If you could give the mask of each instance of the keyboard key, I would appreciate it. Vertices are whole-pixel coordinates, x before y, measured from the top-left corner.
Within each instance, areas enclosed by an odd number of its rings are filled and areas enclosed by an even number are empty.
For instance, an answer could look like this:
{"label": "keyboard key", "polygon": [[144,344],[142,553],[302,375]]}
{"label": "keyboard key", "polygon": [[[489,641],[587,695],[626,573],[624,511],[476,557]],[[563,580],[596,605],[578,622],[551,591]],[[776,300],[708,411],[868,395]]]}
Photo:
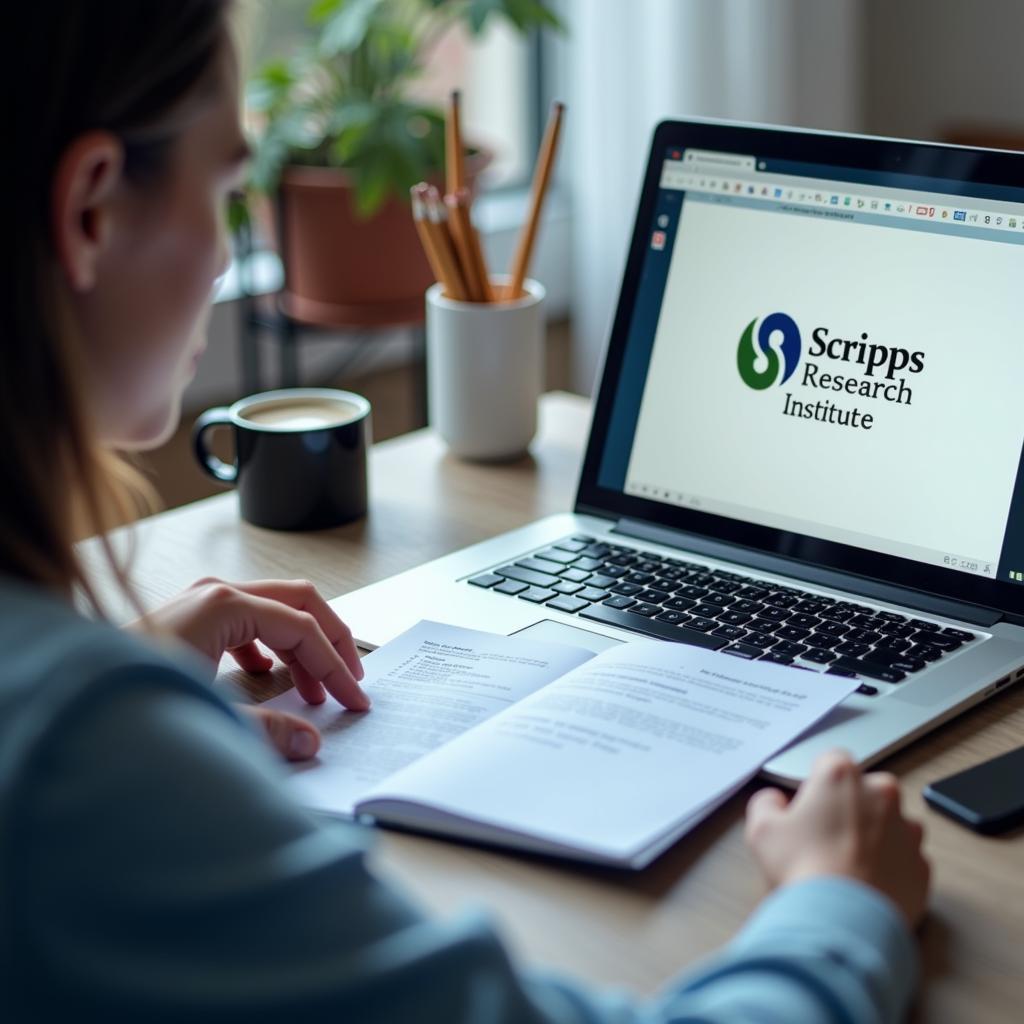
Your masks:
{"label": "keyboard key", "polygon": [[843,642],[835,647],[835,651],[840,654],[856,658],[860,657],[870,650],[869,644],[854,642]]}
{"label": "keyboard key", "polygon": [[853,671],[832,665],[826,670],[826,674],[834,675],[847,678],[856,678],[857,673]]}
{"label": "keyboard key", "polygon": [[892,651],[897,652],[905,650],[910,646],[910,641],[896,636],[884,636],[875,644],[876,649]]}
{"label": "keyboard key", "polygon": [[618,594],[631,597],[641,592],[643,588],[637,584],[625,582],[620,582],[611,587],[612,592]]}
{"label": "keyboard key", "polygon": [[574,613],[583,608],[588,607],[589,602],[568,596],[561,596],[548,601],[546,606],[570,613]]}
{"label": "keyboard key", "polygon": [[916,644],[904,652],[906,657],[910,659],[920,659],[929,662],[937,660],[942,657],[942,651],[932,646],[921,644]]}
{"label": "keyboard key", "polygon": [[800,656],[802,659],[817,664],[827,664],[835,660],[837,656],[831,651],[818,648],[812,648]]}
{"label": "keyboard key", "polygon": [[786,625],[775,628],[774,635],[781,640],[796,641],[802,640],[809,635],[811,631],[807,629],[792,627]]}
{"label": "keyboard key", "polygon": [[689,628],[703,632],[707,632],[717,628],[719,624],[715,619],[701,616],[694,616],[687,625]]}
{"label": "keyboard key", "polygon": [[771,650],[774,652],[783,655],[794,657],[805,653],[808,648],[806,646],[788,641],[778,641]]}
{"label": "keyboard key", "polygon": [[922,630],[928,632],[937,632],[939,627],[934,623],[919,619],[911,619],[907,624],[917,630]]}
{"label": "keyboard key", "polygon": [[963,643],[954,637],[936,633],[926,633],[922,631],[918,631],[912,638],[916,643],[926,645],[940,650],[944,652],[950,652],[959,648]]}
{"label": "keyboard key", "polygon": [[699,600],[704,598],[708,592],[705,588],[693,585],[687,585],[678,589],[676,593],[677,596],[695,599]]}
{"label": "keyboard key", "polygon": [[747,628],[764,633],[772,634],[775,629],[779,627],[780,623],[772,620],[766,619],[762,616],[758,616],[747,623]]}
{"label": "keyboard key", "polygon": [[869,696],[874,696],[879,693],[878,688],[869,684],[861,684],[855,692],[862,695]]}
{"label": "keyboard key", "polygon": [[605,573],[596,573],[589,576],[586,582],[591,586],[598,588],[607,589],[611,587],[615,584],[616,580]]}
{"label": "keyboard key", "polygon": [[557,542],[553,547],[575,553],[578,553],[587,547],[587,543],[571,539],[567,539],[562,541]]}
{"label": "keyboard key", "polygon": [[588,557],[578,557],[570,563],[580,569],[587,571],[594,571],[600,569],[603,564],[603,560],[598,558]]}
{"label": "keyboard key", "polygon": [[506,578],[512,579],[539,587],[550,587],[559,580],[557,576],[532,570],[513,565],[509,565],[495,570],[497,574]]}
{"label": "keyboard key", "polygon": [[719,621],[731,625],[742,625],[750,620],[753,617],[748,613],[738,612],[730,609],[722,613],[718,617]]}
{"label": "keyboard key", "polygon": [[630,583],[639,585],[645,587],[656,578],[650,573],[638,572],[634,571],[629,573],[625,577],[625,581]]}
{"label": "keyboard key", "polygon": [[898,683],[907,677],[905,672],[870,661],[864,659],[850,658],[841,658],[835,662],[835,667],[844,669],[855,673],[860,676],[891,683]]}
{"label": "keyboard key", "polygon": [[519,567],[555,575],[560,575],[565,567],[559,563],[536,557],[531,557],[519,560],[515,564]]}
{"label": "keyboard key", "polygon": [[715,590],[711,590],[704,599],[705,603],[714,604],[723,607],[729,606],[733,600],[731,596],[720,591]]}
{"label": "keyboard key", "polygon": [[880,611],[876,613],[878,617],[885,620],[897,623],[907,623],[907,617],[891,611]]}
{"label": "keyboard key", "polygon": [[600,566],[598,571],[603,575],[608,577],[617,579],[625,577],[629,573],[629,569],[625,567],[619,566],[605,562]]}
{"label": "keyboard key", "polygon": [[[578,563],[579,559],[576,553],[562,550],[555,548],[550,548],[543,551],[535,553],[535,557],[543,558],[552,561],[561,563],[565,565]],[[581,565],[580,568],[586,568]],[[597,568],[596,564],[593,568]]]}
{"label": "keyboard key", "polygon": [[587,546],[582,552],[584,556],[592,558],[605,558],[618,553],[624,553],[630,549],[623,549],[620,551],[605,543],[598,542]]}
{"label": "keyboard key", "polygon": [[975,634],[966,631],[951,627],[947,627],[942,630],[940,635],[949,636],[962,642],[967,643],[976,639]]}
{"label": "keyboard key", "polygon": [[742,588],[738,593],[739,597],[745,598],[756,601],[760,601],[768,595],[769,591],[765,588],[755,585],[749,585]]}
{"label": "keyboard key", "polygon": [[562,595],[572,595],[583,589],[581,584],[568,581],[561,581],[553,585],[553,589]]}
{"label": "keyboard key", "polygon": [[598,601],[602,601],[609,596],[608,591],[590,586],[586,586],[575,594],[579,598],[589,602]]}
{"label": "keyboard key", "polygon": [[785,654],[780,654],[770,649],[769,651],[761,655],[759,659],[768,662],[779,664],[792,664],[793,660],[793,656]]}
{"label": "keyboard key", "polygon": [[603,603],[606,606],[617,609],[623,609],[630,608],[638,602],[634,599],[626,596],[617,595],[609,598]]}
{"label": "keyboard key", "polygon": [[716,650],[728,644],[725,638],[708,635],[690,628],[689,624],[684,626],[675,626],[652,619],[634,615],[630,612],[611,608],[606,604],[588,606],[580,612],[580,617],[637,632],[649,636]]}
{"label": "keyboard key", "polygon": [[745,642],[751,645],[766,649],[772,646],[777,642],[775,638],[769,634],[756,631],[748,631],[747,637],[745,638]]}
{"label": "keyboard key", "polygon": [[676,584],[669,581],[658,578],[653,581],[649,586],[649,589],[662,592],[664,594],[671,594],[676,588]]}
{"label": "keyboard key", "polygon": [[714,635],[722,636],[732,640],[737,640],[746,636],[747,631],[738,626],[728,625],[720,625],[711,631]]}
{"label": "keyboard key", "polygon": [[804,641],[809,647],[825,650],[830,650],[841,642],[841,638],[824,633],[814,631]]}
{"label": "keyboard key", "polygon": [[641,615],[645,617],[653,617],[661,612],[662,608],[657,604],[650,603],[642,601],[637,601],[639,602],[630,609],[631,614]]}
{"label": "keyboard key", "polygon": [[538,587],[531,587],[519,595],[520,598],[538,604],[548,600],[548,599],[556,596],[556,592],[550,589]]}
{"label": "keyboard key", "polygon": [[794,595],[781,593],[777,591],[770,594],[764,599],[765,603],[771,606],[783,609],[790,609],[799,601],[799,597]]}
{"label": "keyboard key", "polygon": [[826,618],[822,620],[820,624],[817,628],[817,632],[828,634],[834,636],[840,636],[847,632],[849,628],[846,624]]}
{"label": "keyboard key", "polygon": [[682,612],[672,611],[663,611],[655,617],[657,621],[667,622],[672,625],[677,625],[689,621],[692,617]]}
{"label": "keyboard key", "polygon": [[791,613],[785,609],[770,606],[765,608],[758,614],[762,619],[769,619],[779,623],[789,618]]}
{"label": "keyboard key", "polygon": [[468,580],[468,582],[473,585],[484,588],[489,588],[498,583],[504,578],[494,573],[487,573]]}
{"label": "keyboard key", "polygon": [[688,611],[697,605],[696,601],[692,599],[674,595],[668,600],[663,602],[663,607],[670,610],[679,611]]}
{"label": "keyboard key", "polygon": [[920,659],[909,659],[902,656],[899,660],[891,662],[889,666],[892,670],[907,673],[912,673],[920,671],[927,667],[927,663]]}
{"label": "keyboard key", "polygon": [[818,617],[804,613],[794,613],[787,621],[787,626],[812,629],[818,626],[821,621]]}
{"label": "keyboard key", "polygon": [[843,638],[844,641],[862,643],[872,646],[876,644],[881,638],[881,634],[870,630],[855,628],[847,632]]}
{"label": "keyboard key", "polygon": [[527,589],[527,584],[511,580],[504,580],[492,589],[493,591],[513,596],[519,594]]}
{"label": "keyboard key", "polygon": [[762,603],[752,600],[744,598],[739,598],[730,605],[730,610],[740,612],[746,612],[752,615],[760,611],[765,607]]}
{"label": "keyboard key", "polygon": [[579,534],[575,535],[572,535],[569,539],[573,541],[589,544],[595,543],[595,538],[588,535]]}
{"label": "keyboard key", "polygon": [[722,653],[728,654],[750,660],[758,658],[764,653],[761,649],[741,643],[738,643],[722,649]]}
{"label": "keyboard key", "polygon": [[716,618],[725,610],[720,606],[702,602],[691,610],[691,613],[697,616],[712,618]]}
{"label": "keyboard key", "polygon": [[558,575],[563,579],[572,582],[583,582],[589,579],[590,574],[582,570],[575,568],[569,568],[561,571]]}

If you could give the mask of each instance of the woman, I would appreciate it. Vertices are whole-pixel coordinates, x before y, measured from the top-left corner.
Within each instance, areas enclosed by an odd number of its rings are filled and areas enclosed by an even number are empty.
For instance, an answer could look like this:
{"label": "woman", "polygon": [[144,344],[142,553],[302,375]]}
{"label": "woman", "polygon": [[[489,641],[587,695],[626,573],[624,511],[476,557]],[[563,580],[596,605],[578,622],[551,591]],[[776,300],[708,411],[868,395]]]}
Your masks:
{"label": "woman", "polygon": [[[0,633],[5,657],[0,692],[0,980],[8,1019],[47,1020],[69,1012],[105,1020],[557,1022],[897,1020],[915,983],[911,930],[923,913],[928,880],[919,827],[902,819],[896,782],[887,775],[862,776],[842,754],[828,756],[790,804],[777,790],[762,790],[750,804],[747,836],[774,892],[727,950],[649,1004],[518,971],[485,919],[432,922],[365,867],[362,831],[315,821],[289,802],[265,743],[203,681],[225,650],[250,672],[270,667],[262,643],[284,659],[300,692],[313,703],[330,694],[351,709],[366,709],[358,657],[348,631],[308,584],[203,582],[129,632],[106,625],[70,542],[76,528],[100,530],[121,493],[103,448],[141,448],[158,443],[177,421],[180,395],[194,368],[212,284],[226,264],[222,206],[243,172],[245,149],[238,123],[238,72],[227,28],[227,0],[153,0],[149,3],[58,1],[17,7],[13,138],[23,144],[12,163],[13,266],[5,281],[0,407],[5,443],[0,446]],[[274,719],[271,734],[286,755],[309,756],[316,736]]]}

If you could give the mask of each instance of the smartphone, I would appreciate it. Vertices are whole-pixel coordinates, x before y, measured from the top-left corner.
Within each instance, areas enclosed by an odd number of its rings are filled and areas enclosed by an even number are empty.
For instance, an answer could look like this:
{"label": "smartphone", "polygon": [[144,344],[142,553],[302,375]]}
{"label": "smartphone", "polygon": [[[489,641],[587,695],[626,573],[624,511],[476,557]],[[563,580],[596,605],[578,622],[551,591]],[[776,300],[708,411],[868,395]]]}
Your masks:
{"label": "smartphone", "polygon": [[926,786],[922,794],[931,806],[978,832],[989,834],[1001,833],[1024,823],[1024,746]]}

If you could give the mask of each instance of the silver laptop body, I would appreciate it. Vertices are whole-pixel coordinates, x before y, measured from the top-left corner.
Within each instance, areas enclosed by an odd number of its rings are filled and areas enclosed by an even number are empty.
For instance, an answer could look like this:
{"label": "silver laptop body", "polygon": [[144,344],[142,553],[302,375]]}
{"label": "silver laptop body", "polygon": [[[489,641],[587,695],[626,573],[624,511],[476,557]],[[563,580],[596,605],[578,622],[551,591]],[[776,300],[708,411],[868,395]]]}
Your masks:
{"label": "silver laptop body", "polygon": [[1015,287],[1024,276],[1024,188],[1024,156],[891,140],[704,121],[663,122],[655,132],[617,312],[606,355],[574,512],[553,515],[332,601],[363,647],[375,648],[424,618],[600,648],[644,636],[714,648],[727,656],[784,661],[810,671],[857,675],[861,687],[816,729],[768,763],[765,774],[788,784],[804,778],[818,752],[839,745],[868,765],[1024,676],[1024,408],[1011,396],[1024,385],[1024,346],[1016,338]]}

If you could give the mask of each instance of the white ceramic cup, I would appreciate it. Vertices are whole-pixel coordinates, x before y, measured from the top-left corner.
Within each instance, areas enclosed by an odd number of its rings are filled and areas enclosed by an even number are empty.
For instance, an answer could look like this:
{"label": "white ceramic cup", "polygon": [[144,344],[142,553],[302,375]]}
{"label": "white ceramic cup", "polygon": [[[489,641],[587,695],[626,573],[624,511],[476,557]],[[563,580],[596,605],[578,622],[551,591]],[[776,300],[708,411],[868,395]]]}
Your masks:
{"label": "white ceramic cup", "polygon": [[[523,284],[525,296],[512,302],[476,303],[453,300],[444,295],[442,284],[435,284],[426,292],[426,325],[429,421],[456,456],[473,461],[501,461],[523,455],[535,434],[544,367],[544,286],[529,278]],[[491,281],[500,287],[508,278],[494,274]]]}

